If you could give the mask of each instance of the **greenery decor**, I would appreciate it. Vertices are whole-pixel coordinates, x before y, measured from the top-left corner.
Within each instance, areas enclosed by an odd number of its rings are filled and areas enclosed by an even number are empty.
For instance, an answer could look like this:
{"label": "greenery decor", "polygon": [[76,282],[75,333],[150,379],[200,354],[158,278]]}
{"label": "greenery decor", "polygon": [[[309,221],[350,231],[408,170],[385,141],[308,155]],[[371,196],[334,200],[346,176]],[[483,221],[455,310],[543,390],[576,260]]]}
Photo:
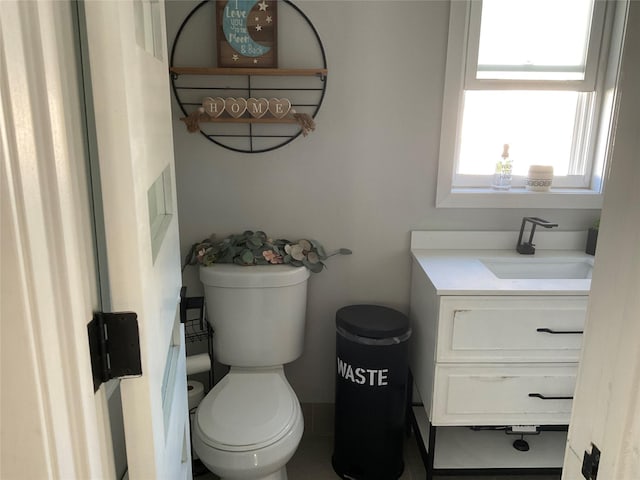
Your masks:
{"label": "greenery decor", "polygon": [[266,233],[261,231],[246,231],[241,234],[234,234],[222,239],[216,239],[214,235],[192,246],[185,259],[185,265],[199,265],[208,266],[214,263],[234,263],[242,266],[288,264],[295,266],[304,266],[314,273],[319,273],[325,267],[324,260],[335,255],[347,255],[352,253],[350,249],[342,248],[328,254],[320,243],[314,240],[302,239],[294,242],[284,239],[278,239],[274,240],[268,237]]}

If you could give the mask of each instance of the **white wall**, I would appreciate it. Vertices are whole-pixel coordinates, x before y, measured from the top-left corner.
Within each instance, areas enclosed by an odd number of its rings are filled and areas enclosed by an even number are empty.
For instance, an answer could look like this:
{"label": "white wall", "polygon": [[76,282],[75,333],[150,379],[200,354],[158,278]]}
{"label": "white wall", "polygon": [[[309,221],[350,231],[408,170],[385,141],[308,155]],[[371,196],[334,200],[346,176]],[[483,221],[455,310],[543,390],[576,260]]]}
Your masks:
{"label": "white wall", "polygon": [[[188,134],[179,117],[181,113],[174,102],[174,141],[182,250],[213,232],[222,235],[252,229],[291,239],[311,236],[329,248],[348,247],[355,253],[349,257],[334,257],[329,262],[328,269],[310,279],[307,342],[304,355],[288,367],[288,376],[302,402],[333,402],[335,311],[342,306],[361,302],[383,304],[406,312],[408,307],[410,271],[408,250],[410,230],[518,230],[522,215],[534,214],[559,223],[563,230],[585,229],[599,214],[592,210],[435,209],[435,193],[449,8],[448,1],[313,1],[296,2],[314,24],[326,49],[329,74],[325,101],[316,119],[318,129],[307,138],[300,137],[281,149],[262,154],[237,154],[215,145],[197,134]],[[167,1],[168,42],[170,46],[183,19],[198,1]],[[201,62],[202,42],[210,41],[212,33],[205,31],[182,56]],[[193,268],[185,270],[185,281],[192,296],[202,291]],[[281,51],[292,51],[297,39],[278,38]]]}

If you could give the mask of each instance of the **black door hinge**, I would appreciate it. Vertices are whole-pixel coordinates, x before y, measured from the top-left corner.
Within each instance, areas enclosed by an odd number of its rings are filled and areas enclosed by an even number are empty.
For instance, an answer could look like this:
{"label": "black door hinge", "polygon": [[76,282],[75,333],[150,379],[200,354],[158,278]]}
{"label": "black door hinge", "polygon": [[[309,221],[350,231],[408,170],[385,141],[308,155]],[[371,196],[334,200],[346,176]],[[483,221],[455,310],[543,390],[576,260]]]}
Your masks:
{"label": "black door hinge", "polygon": [[101,384],[111,379],[129,376],[138,376],[142,374],[140,351],[140,341],[137,318],[137,314],[132,312],[106,313],[97,311],[88,326],[88,333],[94,388],[94,393],[98,390]]}
{"label": "black door hinge", "polygon": [[591,446],[591,452],[584,451],[584,454],[582,466],[582,474],[586,480],[596,480],[598,472],[600,458],[601,454],[600,450],[592,443]]}

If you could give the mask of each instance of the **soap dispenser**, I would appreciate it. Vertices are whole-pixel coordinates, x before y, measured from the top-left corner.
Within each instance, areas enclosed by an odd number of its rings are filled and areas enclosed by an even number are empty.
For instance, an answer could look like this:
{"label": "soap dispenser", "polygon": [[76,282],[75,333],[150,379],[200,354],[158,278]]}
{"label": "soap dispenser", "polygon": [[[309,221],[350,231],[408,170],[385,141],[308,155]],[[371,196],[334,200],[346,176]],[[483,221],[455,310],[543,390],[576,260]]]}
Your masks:
{"label": "soap dispenser", "polygon": [[495,171],[493,177],[492,188],[495,190],[508,190],[511,188],[512,174],[512,161],[509,157],[509,144],[504,144],[501,159],[496,164]]}

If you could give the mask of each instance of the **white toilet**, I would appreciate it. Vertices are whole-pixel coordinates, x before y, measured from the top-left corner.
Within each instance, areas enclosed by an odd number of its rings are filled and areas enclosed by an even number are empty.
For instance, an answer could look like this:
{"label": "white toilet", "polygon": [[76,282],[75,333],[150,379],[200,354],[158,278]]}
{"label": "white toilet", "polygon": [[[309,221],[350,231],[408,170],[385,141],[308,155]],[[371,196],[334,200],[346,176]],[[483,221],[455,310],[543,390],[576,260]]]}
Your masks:
{"label": "white toilet", "polygon": [[299,401],[284,374],[283,365],[298,358],[303,350],[308,270],[304,267],[293,267],[288,265],[243,267],[231,264],[215,264],[200,268],[200,278],[204,285],[208,319],[214,329],[214,353],[218,362],[230,366],[230,370],[207,395],[197,409],[193,429],[193,448],[205,466],[224,480],[286,480],[286,464],[293,455],[301,439],[304,425]]}

